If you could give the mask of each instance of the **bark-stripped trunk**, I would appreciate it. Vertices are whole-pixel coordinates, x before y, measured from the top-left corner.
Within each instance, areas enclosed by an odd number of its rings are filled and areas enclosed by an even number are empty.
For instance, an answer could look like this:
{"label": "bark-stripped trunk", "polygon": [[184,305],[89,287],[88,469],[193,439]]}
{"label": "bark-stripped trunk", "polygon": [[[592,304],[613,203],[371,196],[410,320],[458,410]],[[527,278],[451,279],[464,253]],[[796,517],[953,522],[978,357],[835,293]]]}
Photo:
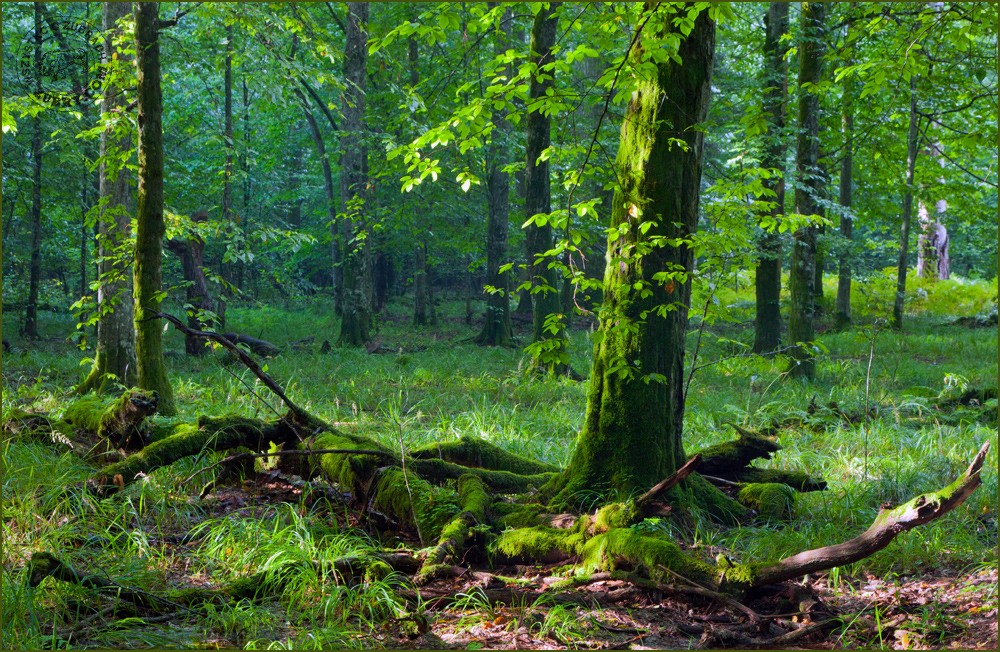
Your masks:
{"label": "bark-stripped trunk", "polygon": [[[217,307],[216,302],[212,299],[204,269],[204,241],[197,235],[193,234],[186,238],[169,240],[166,245],[181,260],[183,276],[188,284],[186,288],[186,303],[191,306],[188,316],[189,328],[200,330],[208,326],[215,328],[222,327],[214,320],[203,319],[197,311],[208,311],[215,312]],[[185,338],[185,347],[187,355],[196,356],[204,355],[207,350],[204,340],[188,335]],[[202,212],[192,217],[197,222],[205,222],[208,218],[207,213]]]}
{"label": "bark-stripped trunk", "polygon": [[893,311],[892,327],[898,330],[902,328],[908,258],[909,236],[912,216],[913,198],[913,187],[918,150],[919,131],[916,92],[916,78],[911,76],[910,85],[910,105],[909,124],[907,140],[907,158],[906,181],[902,207],[902,218],[900,236],[900,248],[898,257],[896,290]]}
{"label": "bark-stripped trunk", "polygon": [[[768,129],[761,166],[778,170],[778,175],[764,181],[765,186],[775,194],[767,200],[774,203],[770,216],[777,218],[784,213],[785,189],[785,148],[784,135],[787,89],[787,63],[784,56],[786,49],[780,42],[781,37],[788,32],[788,4],[784,2],[771,2],[765,15],[766,37],[764,46],[765,68],[764,80],[764,110],[768,116]],[[779,232],[774,231],[762,234],[758,247],[759,260],[757,265],[755,283],[756,307],[754,352],[763,353],[775,350],[780,344],[781,327],[780,300],[782,251]]]}
{"label": "bark-stripped trunk", "polygon": [[[134,321],[134,305],[129,261],[122,250],[128,246],[131,223],[132,182],[127,168],[117,162],[116,154],[129,151],[132,146],[131,129],[121,129],[125,122],[118,118],[119,126],[107,125],[100,140],[99,192],[101,199],[101,208],[98,220],[98,271],[100,283],[97,294],[99,315],[95,361],[89,376],[77,389],[80,393],[96,389],[102,392],[111,388],[110,377],[126,387],[133,387],[138,380]],[[118,21],[132,11],[129,3],[104,2],[102,16],[102,27],[106,34],[113,30],[119,35]],[[124,108],[122,90],[114,86],[104,88],[101,109],[105,122]],[[116,51],[113,42],[114,36],[109,36],[103,44],[103,60],[110,63]]]}
{"label": "bark-stripped trunk", "polygon": [[843,138],[843,156],[841,164],[838,201],[841,207],[840,228],[841,243],[839,257],[839,271],[835,313],[836,327],[842,330],[851,324],[851,317],[852,249],[853,215],[851,211],[853,178],[854,88],[853,78],[849,76],[845,79],[843,91],[842,126]]}
{"label": "bark-stripped trunk", "polygon": [[[29,272],[29,291],[25,309],[24,334],[27,339],[37,339],[39,335],[37,321],[38,301],[41,272],[41,183],[42,161],[42,122],[41,113],[32,118],[33,126],[31,153],[33,176],[31,218],[31,242]],[[39,95],[42,91],[42,23],[43,3],[37,2],[34,5],[34,30],[33,71],[35,79],[35,92]]]}
{"label": "bark-stripped trunk", "polygon": [[[821,77],[825,7],[822,2],[803,2],[802,17],[802,40],[799,51],[800,62],[799,77],[798,132],[796,158],[797,182],[795,192],[795,211],[803,215],[816,215],[821,211],[818,202],[822,185],[821,172],[817,165],[819,152],[819,98],[814,88],[802,88],[808,84],[816,85]],[[789,342],[796,343],[813,341],[814,334],[815,299],[814,295],[817,228],[812,226],[798,228],[794,233],[790,277],[791,308],[789,318]],[[809,347],[795,347],[789,374],[812,379],[815,375],[815,361]]]}
{"label": "bark-stripped trunk", "polygon": [[[694,127],[705,120],[710,96],[710,80],[714,53],[715,25],[704,9],[679,49],[682,66],[669,61],[659,64],[657,78],[641,83],[626,110],[616,164],[620,185],[614,196],[611,227],[622,234],[609,240],[599,340],[595,347],[585,422],[569,469],[548,489],[560,489],[554,503],[573,503],[581,498],[580,492],[642,492],[678,469],[685,461],[681,438],[684,409],[684,348],[691,288],[690,281],[659,279],[658,273],[693,269],[693,252],[687,245],[665,246],[662,239],[688,239],[697,228],[704,134]],[[661,31],[671,30],[672,15],[665,15],[658,22]],[[682,308],[661,313],[656,309],[677,302]],[[647,246],[652,249],[636,261],[635,251]]]}
{"label": "bark-stripped trunk", "polygon": [[[534,358],[533,366],[547,369],[555,373],[564,373],[568,368],[565,349],[565,329],[563,325],[546,327],[548,318],[561,314],[561,303],[558,288],[559,278],[557,270],[548,268],[549,259],[536,264],[538,256],[553,248],[553,231],[550,221],[543,226],[529,225],[525,230],[531,273],[533,304],[533,342],[558,341],[558,346],[546,347],[546,359]],[[550,172],[548,160],[538,160],[543,151],[550,146],[551,119],[539,110],[533,110],[525,116],[526,131],[525,213],[528,218],[541,213],[551,213]],[[530,61],[540,68],[552,63],[552,51],[555,41],[558,18],[556,11],[560,3],[550,3],[547,9],[543,4],[535,17],[530,39]],[[529,92],[530,100],[544,98],[554,85],[555,69],[540,71],[531,77]]]}
{"label": "bark-stripped trunk", "polygon": [[344,248],[342,288],[342,322],[338,343],[350,346],[361,346],[370,339],[373,287],[371,234],[365,217],[369,207],[367,147],[365,143],[365,82],[366,76],[368,3],[348,3],[344,68],[345,86],[342,107],[341,195],[346,218],[343,222],[343,244]]}
{"label": "bark-stripped trunk", "polygon": [[139,141],[138,150],[139,177],[138,188],[138,208],[134,272],[136,347],[139,388],[157,391],[159,398],[159,413],[168,416],[176,415],[176,406],[163,359],[160,321],[149,313],[159,310],[162,266],[162,242],[165,231],[164,218],[162,99],[157,21],[159,3],[135,2],[135,31]]}
{"label": "bark-stripped trunk", "polygon": [[[486,295],[486,306],[485,323],[476,340],[480,344],[494,346],[509,346],[513,340],[510,313],[510,290],[509,275],[500,271],[500,267],[506,262],[509,225],[509,196],[510,184],[509,175],[501,169],[508,163],[506,153],[508,146],[507,140],[510,129],[505,109],[495,109],[492,116],[493,130],[486,157],[488,212],[486,243],[486,284],[495,289]],[[509,8],[502,16],[495,44],[495,54],[500,55],[509,48],[512,14]]]}

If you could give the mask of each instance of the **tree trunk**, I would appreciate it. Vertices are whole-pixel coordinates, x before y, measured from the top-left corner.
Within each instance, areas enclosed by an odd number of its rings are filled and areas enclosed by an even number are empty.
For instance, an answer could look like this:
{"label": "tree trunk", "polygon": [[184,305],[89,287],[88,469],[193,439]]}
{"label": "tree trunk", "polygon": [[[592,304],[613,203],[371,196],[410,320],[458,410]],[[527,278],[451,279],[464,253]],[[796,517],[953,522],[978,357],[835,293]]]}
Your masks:
{"label": "tree trunk", "polygon": [[365,90],[367,47],[366,25],[368,21],[369,7],[367,3],[348,3],[344,67],[345,87],[342,106],[343,118],[342,128],[341,191],[346,218],[343,222],[344,252],[342,267],[343,312],[339,344],[360,347],[370,339],[373,285],[371,235],[365,218],[368,198],[368,165],[365,138]]}
{"label": "tree trunk", "polygon": [[[296,88],[295,93],[303,110],[308,125],[322,166],[327,213],[327,218],[331,226],[331,234],[336,235],[336,214],[337,210],[332,171],[322,134],[317,121],[308,107],[308,102],[302,91]],[[334,291],[336,293],[336,280],[335,275],[338,244],[335,236],[331,245],[331,273],[333,281]]]}
{"label": "tree trunk", "polygon": [[852,247],[853,215],[851,208],[853,183],[854,87],[853,77],[849,76],[844,81],[842,114],[843,152],[841,164],[838,201],[841,207],[840,225],[839,270],[835,314],[836,329],[843,329],[851,324]]}
{"label": "tree trunk", "polygon": [[[540,261],[538,257],[553,248],[553,228],[549,221],[542,226],[529,225],[526,229],[526,237],[533,297],[533,341],[559,343],[541,348],[541,353],[533,356],[532,367],[543,368],[555,373],[564,373],[568,367],[565,326],[561,322],[555,323],[551,319],[561,318],[561,303],[558,287],[559,278],[556,270],[548,267],[549,260]],[[525,211],[527,218],[551,212],[550,173],[548,160],[538,160],[543,151],[550,146],[551,118],[540,110],[529,111],[525,118],[526,132]],[[530,62],[540,67],[530,80],[529,99],[534,100],[545,97],[554,86],[555,69],[541,71],[542,67],[552,63],[552,51],[555,41],[558,18],[556,11],[560,3],[550,3],[547,9],[543,4],[535,16],[530,39]]]}
{"label": "tree trunk", "polygon": [[428,301],[427,282],[426,259],[426,243],[424,242],[414,247],[414,305],[413,324],[420,326],[429,324],[428,313]]}
{"label": "tree trunk", "polygon": [[[764,110],[768,116],[768,129],[761,166],[776,169],[778,174],[764,182],[766,188],[773,191],[771,216],[777,218],[784,213],[785,189],[785,147],[784,136],[787,88],[787,63],[785,59],[786,47],[781,44],[780,38],[789,31],[789,11],[787,2],[771,2],[765,15],[766,33],[764,48]],[[776,349],[780,346],[781,326],[780,301],[782,252],[780,234],[776,230],[763,233],[758,246],[759,256],[755,281],[756,307],[754,353],[765,353]]]}
{"label": "tree trunk", "polygon": [[138,188],[138,208],[134,272],[136,347],[139,387],[157,392],[159,399],[159,412],[167,417],[176,414],[176,406],[163,359],[161,336],[162,328],[158,320],[148,313],[159,310],[161,288],[162,242],[165,231],[164,222],[162,104],[158,34],[157,25],[159,3],[135,3],[135,31],[139,141],[138,150],[139,177]]}
{"label": "tree trunk", "polygon": [[949,255],[948,251],[949,243],[947,230],[940,222],[932,221],[921,203],[918,210],[920,215],[921,233],[918,237],[918,251],[917,272],[919,277],[931,279],[948,279],[950,275]]}
{"label": "tree trunk", "polygon": [[[226,25],[226,31],[224,73],[224,144],[225,154],[223,176],[223,190],[222,203],[223,221],[229,233],[234,233],[231,229],[233,223],[232,204],[233,206],[232,189],[233,155],[234,150],[233,133],[232,71],[232,44],[233,34],[231,25]],[[222,263],[222,276],[228,283],[235,284],[237,278],[235,263]],[[224,300],[232,293],[224,286],[221,299]]]}
{"label": "tree trunk", "polygon": [[[548,489],[560,489],[554,504],[579,502],[582,492],[642,492],[677,470],[685,461],[681,438],[684,408],[683,381],[685,337],[691,288],[689,278],[669,277],[666,283],[660,275],[682,270],[690,275],[694,265],[693,252],[685,242],[697,228],[704,134],[695,127],[707,117],[716,26],[704,9],[678,50],[682,66],[669,61],[657,65],[657,78],[640,83],[626,110],[616,164],[620,185],[614,196],[611,225],[616,235],[609,239],[599,337],[596,343],[584,426],[569,468]],[[662,17],[659,30],[670,30],[671,16]],[[663,245],[663,239],[682,239],[678,246]],[[647,247],[650,251],[637,259],[634,252]],[[676,301],[680,306],[675,310],[661,310]]]}
{"label": "tree trunk", "polygon": [[[29,272],[29,291],[25,309],[24,334],[27,339],[35,339],[39,337],[37,318],[39,292],[41,273],[41,192],[42,152],[42,118],[40,113],[32,117],[33,129],[31,149],[33,176],[31,218],[31,242]],[[33,71],[35,79],[35,93],[42,93],[42,21],[43,3],[34,2],[34,32]]]}
{"label": "tree trunk", "polygon": [[[121,118],[115,118],[124,107],[124,97],[117,87],[109,86],[104,89],[101,110],[106,125],[100,140],[99,188],[101,207],[98,219],[98,265],[99,283],[97,298],[99,314],[95,363],[87,378],[77,389],[81,393],[95,389],[104,393],[112,387],[111,378],[128,388],[134,386],[138,380],[137,371],[133,297],[129,262],[123,255],[122,248],[127,247],[131,225],[131,206],[132,185],[128,170],[119,162],[118,155],[132,148],[131,127]],[[118,21],[132,11],[129,3],[104,2],[102,14],[102,27],[106,34],[115,29],[115,37],[109,36],[103,44],[103,60],[110,63],[117,51],[112,41],[121,31],[117,26]],[[110,120],[115,120],[115,124],[106,124]]]}
{"label": "tree trunk", "polygon": [[[808,84],[816,84],[820,81],[823,55],[823,36],[825,17],[825,4],[817,2],[802,3],[802,37],[799,53],[800,63],[799,76],[798,133],[797,137],[795,207],[797,213],[809,216],[819,213],[819,195],[822,184],[821,173],[818,167],[819,133],[819,96],[814,88],[802,88]],[[804,226],[794,232],[790,277],[791,308],[789,318],[789,340],[792,344],[811,342],[814,338],[815,299],[814,294],[817,228],[813,226]],[[806,346],[798,346],[794,350],[790,375],[813,379],[815,375],[815,362],[812,352]]]}
{"label": "tree trunk", "polygon": [[900,234],[900,246],[897,269],[897,282],[893,311],[892,328],[899,330],[902,326],[908,259],[909,233],[912,215],[913,197],[913,187],[918,151],[918,139],[919,135],[916,93],[916,77],[910,77],[910,105],[909,124],[907,140],[907,157],[906,184],[903,197],[901,229]]}
{"label": "tree trunk", "polygon": [[[506,154],[510,127],[506,117],[506,109],[494,109],[492,117],[493,129],[486,156],[488,212],[486,243],[486,285],[491,288],[487,290],[485,322],[483,328],[476,339],[477,343],[490,346],[509,346],[513,341],[510,313],[510,291],[509,274],[500,272],[500,267],[506,262],[509,225],[509,198],[510,184],[509,175],[501,169],[508,163]],[[501,17],[499,32],[496,36],[495,54],[502,55],[509,48],[512,16],[511,10],[507,9]],[[509,65],[505,74],[510,75]],[[496,3],[489,3],[492,8]]]}
{"label": "tree trunk", "polygon": [[[204,269],[204,241],[198,236],[193,234],[186,238],[169,240],[165,245],[180,258],[184,278],[188,283],[186,290],[186,303],[190,305],[188,316],[189,328],[201,330],[206,326],[219,327],[215,322],[202,319],[197,312],[204,310],[215,312],[216,304],[211,297]],[[205,341],[187,334],[185,338],[186,354],[193,356],[200,356],[206,353]]]}

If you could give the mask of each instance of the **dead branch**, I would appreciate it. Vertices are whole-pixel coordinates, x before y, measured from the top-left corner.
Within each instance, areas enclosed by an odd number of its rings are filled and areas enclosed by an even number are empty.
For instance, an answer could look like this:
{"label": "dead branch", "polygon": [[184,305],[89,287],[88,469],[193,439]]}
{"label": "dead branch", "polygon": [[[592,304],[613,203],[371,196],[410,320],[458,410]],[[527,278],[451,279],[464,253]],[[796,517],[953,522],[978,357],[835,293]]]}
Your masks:
{"label": "dead branch", "polygon": [[962,504],[981,483],[980,473],[991,443],[985,442],[964,474],[944,489],[923,494],[893,509],[881,509],[870,528],[860,535],[846,542],[802,552],[774,564],[758,568],[754,578],[749,585],[753,588],[781,582],[814,572],[848,564],[867,557],[886,547],[897,535],[938,518]]}

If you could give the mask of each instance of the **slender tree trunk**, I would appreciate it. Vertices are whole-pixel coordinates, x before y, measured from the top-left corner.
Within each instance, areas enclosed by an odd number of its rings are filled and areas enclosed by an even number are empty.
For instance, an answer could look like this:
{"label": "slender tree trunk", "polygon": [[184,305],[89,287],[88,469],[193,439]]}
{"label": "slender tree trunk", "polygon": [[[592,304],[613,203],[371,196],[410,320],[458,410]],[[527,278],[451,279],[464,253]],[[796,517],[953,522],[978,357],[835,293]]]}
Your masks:
{"label": "slender tree trunk", "polygon": [[138,190],[138,208],[134,272],[136,345],[139,388],[157,391],[159,397],[158,412],[166,416],[176,415],[176,406],[163,359],[160,322],[150,312],[159,310],[162,266],[162,242],[165,231],[164,223],[162,105],[158,33],[157,26],[159,3],[136,2],[135,7],[135,31],[139,141],[138,152],[139,175]]}
{"label": "slender tree trunk", "polygon": [[[493,130],[486,157],[487,178],[488,215],[486,241],[486,284],[494,289],[487,292],[485,323],[476,340],[480,344],[494,346],[509,346],[513,341],[510,313],[510,291],[509,274],[500,272],[500,267],[506,262],[509,225],[509,200],[510,184],[509,175],[501,169],[507,164],[508,137],[510,129],[505,109],[495,109],[492,116]],[[512,13],[508,8],[501,18],[500,27],[495,43],[495,53],[499,55],[506,51],[510,45]]]}
{"label": "slender tree trunk", "polygon": [[[332,231],[336,234],[336,217],[337,207],[331,167],[324,140],[316,119],[308,107],[308,101],[303,92],[296,87],[295,93],[302,108],[322,166],[326,205],[327,219],[330,223]],[[336,270],[336,260],[337,244],[335,240],[332,245],[332,261],[331,270]]]}
{"label": "slender tree trunk", "polygon": [[[592,499],[593,492],[625,494],[643,491],[677,470],[685,461],[681,435],[684,412],[684,354],[691,281],[678,278],[666,282],[656,275],[681,269],[690,274],[694,264],[693,251],[684,243],[697,228],[704,135],[697,127],[708,114],[716,26],[704,9],[679,47],[681,66],[669,60],[657,64],[657,77],[640,83],[627,107],[616,161],[617,177],[622,184],[615,192],[611,225],[617,235],[609,239],[599,340],[595,346],[585,421],[571,464],[545,491],[559,490],[554,504],[574,503]],[[673,13],[670,8],[662,7],[657,26],[650,24],[645,29],[671,30]],[[657,309],[677,302],[682,307],[669,312]],[[683,242],[677,246],[663,244],[663,240]],[[637,259],[635,253],[648,247],[649,251]]]}
{"label": "slender tree trunk", "polygon": [[[124,251],[130,244],[132,183],[127,167],[121,164],[119,154],[130,151],[132,144],[131,129],[120,115],[125,103],[121,89],[110,85],[104,89],[101,110],[106,125],[100,139],[99,191],[101,206],[98,218],[98,279],[97,303],[99,313],[95,362],[90,374],[78,388],[81,393],[95,389],[104,392],[114,386],[109,380],[113,378],[126,387],[134,387],[138,378],[137,371],[133,292],[130,262]],[[120,37],[119,20],[129,15],[131,8],[129,3],[104,2],[102,14],[102,27],[106,34],[114,30],[115,36],[108,36],[103,43],[103,60],[110,63],[117,51],[113,44],[114,37]],[[107,124],[114,118],[118,124]]]}
{"label": "slender tree trunk", "polygon": [[909,126],[907,140],[907,158],[906,181],[902,207],[902,219],[900,235],[900,245],[897,269],[897,281],[893,312],[892,327],[898,330],[902,328],[908,259],[909,238],[912,214],[913,200],[913,187],[918,151],[919,128],[918,120],[916,90],[916,77],[910,77],[910,105]]}
{"label": "slender tree trunk", "polygon": [[[245,71],[242,80],[243,135],[243,142],[244,152],[241,158],[241,170],[243,175],[242,184],[242,216],[241,225],[245,240],[250,228],[251,194],[250,157],[251,142],[249,94]],[[242,260],[238,262],[237,273],[237,287],[245,290],[246,263]]]}
{"label": "slender tree trunk", "polygon": [[[799,74],[798,135],[797,140],[795,205],[797,214],[816,215],[820,210],[818,199],[822,185],[821,172],[818,167],[819,133],[819,97],[814,89],[804,87],[808,84],[816,84],[820,81],[823,55],[823,34],[825,18],[825,5],[820,2],[803,2],[802,17],[802,38],[799,50],[800,67]],[[815,298],[814,293],[817,231],[814,225],[798,228],[794,233],[790,275],[791,306],[789,320],[789,339],[791,343],[810,342],[814,339]],[[811,352],[806,346],[793,348],[793,358],[790,374],[811,379],[815,377],[815,361]]]}
{"label": "slender tree trunk", "polygon": [[842,118],[843,145],[844,151],[841,164],[838,201],[842,208],[840,222],[839,272],[835,314],[836,328],[843,329],[849,326],[851,322],[852,245],[853,229],[852,197],[853,181],[854,87],[853,78],[849,76],[844,80]]}
{"label": "slender tree trunk", "polygon": [[368,3],[348,3],[344,68],[345,87],[342,111],[344,116],[342,125],[341,192],[346,218],[343,222],[344,250],[342,287],[343,293],[343,312],[339,344],[359,347],[370,339],[373,287],[371,234],[365,217],[369,207],[367,147],[365,141],[365,82],[366,78]]}
{"label": "slender tree trunk", "polygon": [[[785,191],[785,126],[787,87],[787,63],[785,59],[786,47],[779,41],[789,30],[789,11],[787,2],[771,2],[765,15],[766,33],[764,48],[764,109],[768,116],[768,123],[762,167],[777,169],[778,174],[764,182],[766,188],[773,191],[771,216],[777,218],[784,213]],[[782,252],[780,233],[773,231],[762,234],[758,247],[759,257],[756,272],[755,284],[756,306],[754,352],[763,354],[779,348],[781,331],[780,299]]]}
{"label": "slender tree trunk", "polygon": [[[539,255],[553,248],[553,232],[551,221],[542,226],[529,225],[525,231],[531,272],[533,303],[533,342],[558,341],[558,346],[545,347],[545,359],[536,355],[531,365],[537,368],[546,368],[554,373],[564,373],[568,368],[565,327],[563,323],[553,324],[550,316],[561,317],[561,302],[558,290],[559,277],[557,271],[548,267],[549,260],[539,261]],[[527,217],[551,213],[550,172],[548,160],[539,160],[540,155],[550,144],[551,119],[539,110],[529,111],[525,118],[526,132],[525,212]],[[558,19],[557,9],[560,3],[550,3],[547,9],[543,4],[535,16],[530,39],[530,61],[541,69],[553,61],[552,50],[554,46]],[[531,78],[529,92],[530,100],[542,99],[553,88],[555,69],[540,70]]]}
{"label": "slender tree trunk", "polygon": [[[33,128],[31,151],[33,178],[31,217],[31,242],[29,272],[29,291],[25,309],[24,336],[29,339],[35,339],[39,337],[37,318],[39,292],[41,273],[41,197],[42,145],[43,136],[41,113],[32,118]],[[33,71],[35,79],[35,93],[42,93],[42,14],[44,10],[43,3],[34,2],[34,32]]]}
{"label": "slender tree trunk", "polygon": [[[223,193],[222,202],[223,220],[230,233],[233,222],[233,203],[232,190],[233,156],[234,149],[233,134],[232,54],[233,48],[232,44],[233,34],[231,25],[226,25],[226,32],[224,75],[224,130],[225,154],[223,176]],[[236,275],[233,263],[223,263],[223,278],[233,284],[236,280]],[[228,289],[223,289],[223,298],[229,293]]]}

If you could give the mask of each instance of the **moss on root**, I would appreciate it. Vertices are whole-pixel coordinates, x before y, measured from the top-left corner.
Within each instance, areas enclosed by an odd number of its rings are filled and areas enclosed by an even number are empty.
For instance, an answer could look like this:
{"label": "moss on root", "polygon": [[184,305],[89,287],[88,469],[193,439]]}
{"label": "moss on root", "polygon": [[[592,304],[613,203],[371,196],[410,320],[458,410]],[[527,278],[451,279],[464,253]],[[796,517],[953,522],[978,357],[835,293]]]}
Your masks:
{"label": "moss on root", "polygon": [[677,487],[672,490],[672,503],[677,507],[691,511],[702,511],[708,514],[712,519],[727,525],[734,525],[747,516],[747,509],[742,505],[729,497],[697,473],[693,473],[689,476]]}
{"label": "moss on root", "polygon": [[575,529],[571,530],[553,528],[545,526],[533,526],[506,530],[494,540],[490,547],[490,551],[510,559],[545,563],[560,560],[579,555],[586,540],[585,535]]}
{"label": "moss on root", "polygon": [[499,471],[505,471],[521,475],[534,475],[561,471],[559,467],[529,459],[509,452],[479,437],[464,436],[458,441],[431,444],[412,451],[411,456],[417,459],[431,459],[436,458],[468,467],[474,467]]}
{"label": "moss on root", "polygon": [[746,507],[755,510],[764,518],[777,520],[790,518],[794,512],[796,497],[796,491],[788,485],[777,483],[754,483],[744,486],[737,495],[737,501]]}
{"label": "moss on root", "polygon": [[673,579],[664,568],[694,581],[711,582],[716,574],[715,567],[685,554],[677,544],[656,536],[647,535],[630,528],[616,528],[587,540],[581,552],[581,571],[585,573],[600,571],[612,571],[624,565],[641,571],[656,581],[665,581]]}
{"label": "moss on root", "polygon": [[454,495],[448,496],[446,490],[435,488],[412,471],[405,471],[398,467],[385,467],[379,471],[372,494],[372,506],[377,510],[394,518],[404,524],[416,528],[421,539],[425,542],[437,540],[441,535],[443,528],[460,511],[454,500]]}
{"label": "moss on root", "polygon": [[493,504],[493,511],[500,516],[496,520],[497,525],[502,529],[507,528],[515,528],[532,527],[540,524],[540,515],[546,512],[546,506],[536,503],[525,504],[498,502]]}
{"label": "moss on root", "polygon": [[534,488],[541,487],[552,477],[553,473],[545,473],[529,475],[524,475],[501,470],[495,470],[467,467],[440,459],[412,459],[407,465],[424,477],[436,483],[457,479],[463,474],[470,473],[479,477],[494,491],[500,493],[522,493]]}
{"label": "moss on root", "polygon": [[750,483],[779,483],[787,485],[800,492],[820,491],[827,489],[827,483],[821,479],[815,478],[803,472],[774,469],[763,469],[752,467],[747,467],[734,474],[734,479],[741,482]]}

